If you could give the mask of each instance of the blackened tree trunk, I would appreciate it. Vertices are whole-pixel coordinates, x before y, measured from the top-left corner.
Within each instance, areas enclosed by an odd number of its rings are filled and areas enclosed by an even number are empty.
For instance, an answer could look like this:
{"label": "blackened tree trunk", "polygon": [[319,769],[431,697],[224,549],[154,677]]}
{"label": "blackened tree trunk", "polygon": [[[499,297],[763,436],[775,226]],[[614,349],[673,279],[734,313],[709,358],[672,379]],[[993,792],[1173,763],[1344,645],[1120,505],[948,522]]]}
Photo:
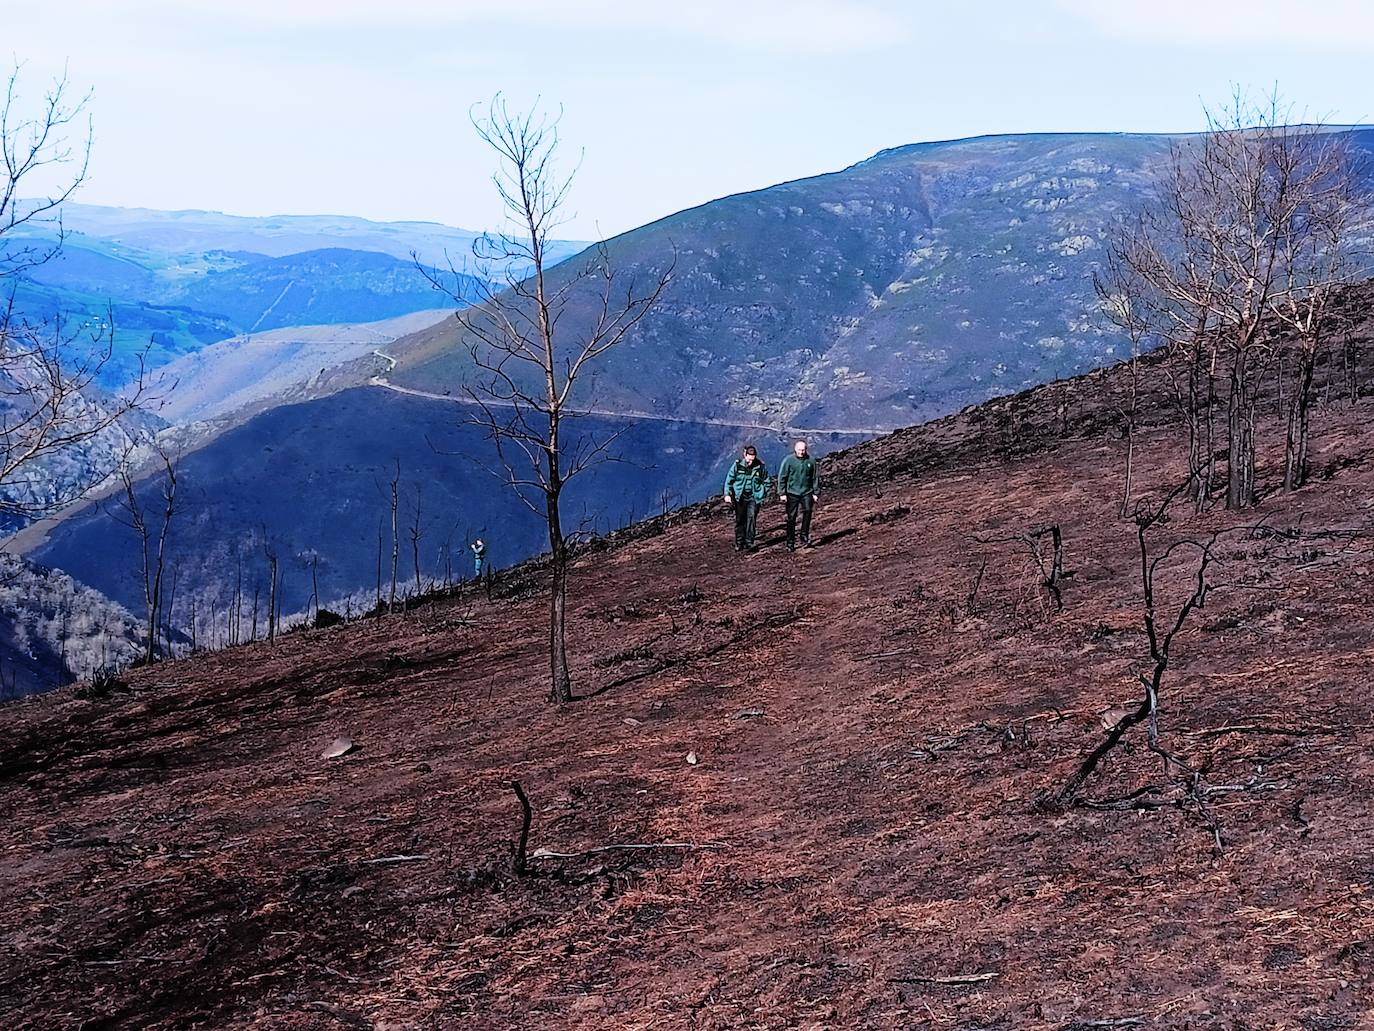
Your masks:
{"label": "blackened tree trunk", "polygon": [[551,554],[550,610],[549,635],[550,659],[550,701],[559,703],[572,701],[572,683],[566,652],[566,603],[569,559],[567,544],[562,531],[557,492],[547,494],[547,509]]}
{"label": "blackened tree trunk", "polygon": [[1255,500],[1255,402],[1250,382],[1249,362],[1245,354],[1237,355],[1231,370],[1228,404],[1228,447],[1227,508],[1233,510],[1251,507]]}
{"label": "blackened tree trunk", "polygon": [[1286,445],[1283,487],[1285,491],[1293,491],[1303,486],[1307,481],[1310,432],[1310,416],[1312,389],[1316,360],[1316,347],[1304,344],[1299,353],[1296,380],[1291,396],[1288,401]]}

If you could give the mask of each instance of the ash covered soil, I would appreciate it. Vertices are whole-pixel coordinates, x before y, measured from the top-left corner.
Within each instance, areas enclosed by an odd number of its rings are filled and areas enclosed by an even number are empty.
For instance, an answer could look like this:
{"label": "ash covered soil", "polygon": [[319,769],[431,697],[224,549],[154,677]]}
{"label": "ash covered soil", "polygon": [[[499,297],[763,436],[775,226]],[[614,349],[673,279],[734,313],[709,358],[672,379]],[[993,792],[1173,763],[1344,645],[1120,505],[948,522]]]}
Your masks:
{"label": "ash covered soil", "polygon": [[[544,609],[535,571],[511,578],[495,602],[449,599],[413,611],[141,670],[130,694],[89,702],[68,691],[0,709],[0,1010],[5,1028],[712,1028],[792,1027],[1345,1029],[1374,1026],[1374,696],[1371,692],[1374,440],[1365,405],[1324,407],[1314,426],[1314,485],[1243,514],[1178,510],[1154,545],[1263,521],[1264,530],[1223,536],[1211,595],[1178,637],[1163,696],[1162,741],[1201,773],[1223,851],[1198,806],[1047,812],[1036,806],[1103,736],[1103,713],[1136,700],[1147,654],[1134,523],[1117,515],[1123,449],[1090,420],[1071,422],[1050,387],[1031,396],[1021,430],[977,412],[856,448],[833,459],[811,551],[785,554],[777,504],[763,509],[761,552],[737,558],[726,513],[698,507],[577,562],[569,628],[580,702],[559,709],[545,703]],[[1165,779],[1136,730],[1086,786],[1091,799],[1121,798]],[[1158,498],[1183,477],[1179,431],[1161,418],[1141,435],[1137,493]],[[1058,613],[1017,535],[1052,522],[1062,527],[1067,574]],[[527,878],[510,872],[520,815],[511,780],[520,780],[534,806],[529,848],[581,855],[532,858]],[[1160,611],[1170,616],[1191,589],[1195,562],[1181,552],[1160,576]],[[358,746],[340,759],[320,755],[341,734]],[[697,846],[587,852],[605,845],[659,843]],[[1264,453],[1260,481],[1273,484],[1281,455]]]}

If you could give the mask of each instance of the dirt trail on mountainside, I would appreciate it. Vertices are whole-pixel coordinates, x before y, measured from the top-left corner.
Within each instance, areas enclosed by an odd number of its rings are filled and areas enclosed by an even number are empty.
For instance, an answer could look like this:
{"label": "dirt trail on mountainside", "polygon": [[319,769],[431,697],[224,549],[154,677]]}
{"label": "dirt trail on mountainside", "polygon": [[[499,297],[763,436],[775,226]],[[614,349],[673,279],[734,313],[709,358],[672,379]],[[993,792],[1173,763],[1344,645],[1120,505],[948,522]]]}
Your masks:
{"label": "dirt trail on mountainside", "polygon": [[[1179,637],[1164,692],[1163,739],[1215,784],[1245,788],[1211,796],[1224,855],[1195,810],[1039,812],[1034,805],[1102,735],[1101,714],[1135,697],[1144,651],[1133,525],[1116,517],[1120,449],[1092,437],[1009,462],[984,450],[959,469],[876,481],[822,497],[813,549],[791,556],[781,548],[778,505],[764,508],[761,552],[743,559],[729,551],[729,518],[688,518],[649,539],[578,560],[569,632],[581,702],[559,709],[544,704],[543,601],[533,590],[493,602],[455,602],[141,671],[133,695],[95,703],[64,693],[1,709],[0,794],[7,815],[0,833],[0,1007],[6,1028],[241,1028],[286,1029],[619,1028],[1353,1029],[1367,1027],[1374,994],[1374,696],[1372,692],[1374,432],[1363,409],[1329,408],[1315,426],[1317,483],[1249,514],[1180,515],[1160,530],[1159,543],[1264,519],[1268,531],[1224,538],[1214,592]],[[701,846],[534,860],[535,876],[513,879],[509,852],[520,821],[510,780],[521,780],[535,807],[530,847],[570,853],[609,844],[685,842]],[[1058,615],[1019,545],[984,542],[1048,523],[1063,527],[1068,577]],[[1116,797],[1161,778],[1140,741],[1109,757],[1089,794]],[[1149,431],[1136,456],[1140,491],[1159,493],[1183,475],[1172,429]],[[1166,607],[1186,595],[1190,568],[1185,560],[1160,579]],[[337,734],[359,745],[342,760],[319,757]],[[920,464],[881,442],[894,470]],[[1265,453],[1261,479],[1271,482],[1279,456]]]}

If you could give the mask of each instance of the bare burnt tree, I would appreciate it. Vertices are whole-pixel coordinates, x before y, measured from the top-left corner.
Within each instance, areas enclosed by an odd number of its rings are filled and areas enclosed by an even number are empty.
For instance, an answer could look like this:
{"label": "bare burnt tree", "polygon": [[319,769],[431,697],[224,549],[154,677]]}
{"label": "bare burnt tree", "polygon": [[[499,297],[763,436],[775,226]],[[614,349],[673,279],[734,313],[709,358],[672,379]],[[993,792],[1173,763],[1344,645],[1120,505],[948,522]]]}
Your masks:
{"label": "bare burnt tree", "polygon": [[[1154,808],[1191,802],[1221,848],[1220,830],[1206,805],[1209,789],[1196,769],[1162,743],[1160,729],[1160,696],[1171,662],[1174,642],[1194,612],[1204,607],[1212,587],[1208,571],[1216,559],[1221,530],[1204,539],[1179,539],[1161,550],[1152,550],[1151,535],[1169,520],[1169,508],[1188,487],[1185,481],[1156,505],[1146,500],[1137,505],[1134,514],[1142,598],[1142,621],[1148,645],[1148,666],[1138,677],[1142,693],[1135,707],[1104,721],[1106,736],[1091,749],[1061,788],[1041,800],[1048,809],[1080,804],[1093,808]],[[1121,743],[1131,729],[1144,724],[1148,749],[1161,760],[1164,776],[1182,784],[1182,796],[1174,799],[1146,798],[1164,793],[1160,785],[1149,785],[1117,800],[1089,801],[1081,799],[1082,790],[1106,756]],[[1181,556],[1193,556],[1185,595],[1177,607],[1164,608],[1159,580],[1163,572],[1177,572]]]}
{"label": "bare burnt tree", "polygon": [[[615,434],[571,433],[569,424],[592,407],[575,396],[578,385],[650,313],[672,275],[672,256],[642,284],[613,270],[609,248],[603,243],[569,262],[551,278],[547,244],[558,225],[572,181],[554,168],[559,151],[558,120],[533,112],[518,114],[499,95],[472,121],[479,137],[495,153],[499,167],[493,179],[512,228],[506,235],[485,237],[474,247],[477,260],[504,270],[504,284],[484,291],[478,304],[460,316],[474,375],[464,389],[496,450],[497,463],[490,468],[547,526],[550,553],[549,614],[550,700],[570,702],[573,692],[566,651],[565,616],[570,553],[561,507],[564,489],[572,478],[612,456]],[[460,303],[467,299],[452,277],[437,275],[417,261],[423,273]]]}
{"label": "bare burnt tree", "polygon": [[400,464],[396,459],[394,476],[389,483],[390,495],[391,565],[390,590],[388,604],[388,611],[394,611],[397,598],[399,558],[399,498]]}
{"label": "bare burnt tree", "polygon": [[1321,124],[1289,125],[1276,97],[1257,105],[1238,95],[1223,114],[1208,113],[1208,132],[1175,145],[1153,201],[1125,231],[1118,249],[1128,276],[1139,284],[1138,294],[1154,298],[1155,333],[1183,357],[1188,379],[1187,398],[1194,446],[1192,491],[1203,506],[1210,492],[1212,412],[1218,387],[1225,395],[1227,456],[1226,507],[1245,508],[1256,502],[1256,412],[1260,387],[1275,357],[1279,313],[1311,312],[1313,298],[1346,281],[1341,265],[1315,256],[1327,253],[1333,222],[1313,213],[1330,209],[1332,196],[1355,197],[1348,148]]}
{"label": "bare burnt tree", "polygon": [[422,484],[417,483],[415,490],[415,500],[413,518],[408,528],[408,534],[412,548],[412,557],[415,582],[415,596],[417,600],[423,594],[422,573],[422,567],[420,553],[420,545],[423,538],[425,529],[422,522]]}
{"label": "bare burnt tree", "polygon": [[[1120,514],[1124,518],[1130,510],[1133,489],[1135,447],[1139,413],[1141,354],[1151,336],[1153,326],[1151,298],[1145,295],[1146,285],[1132,270],[1136,244],[1135,223],[1122,223],[1109,243],[1102,269],[1094,274],[1094,287],[1106,317],[1125,334],[1130,349],[1123,397],[1113,397],[1126,446]],[[1190,447],[1190,457],[1196,453],[1196,447]],[[1115,382],[1108,376],[1107,383]]]}
{"label": "bare burnt tree", "polygon": [[242,643],[243,576],[242,559],[242,554],[236,542],[235,547],[235,582],[229,609],[226,618],[228,625],[228,642],[231,647]]}
{"label": "bare burnt tree", "polygon": [[[74,195],[87,178],[94,129],[87,114],[89,95],[75,96],[65,75],[52,82],[34,104],[24,102],[21,65],[15,64],[6,79],[0,105],[0,268],[12,276],[46,262],[59,252],[65,233],[61,219],[61,206]],[[23,191],[40,189],[37,179],[43,179],[52,189],[38,200],[20,196]],[[20,230],[28,230],[22,242],[16,240]],[[76,131],[80,142],[73,143],[71,134]]]}
{"label": "bare burnt tree", "polygon": [[311,602],[311,614],[310,618],[312,623],[318,623],[320,606],[319,599],[318,574],[318,552],[311,550],[310,555],[310,562],[312,593]]}
{"label": "bare burnt tree", "polygon": [[175,635],[174,631],[175,609],[180,583],[180,562],[172,562],[170,585],[167,589],[165,603],[163,608],[164,614],[162,631],[169,655],[175,655],[174,639]]}
{"label": "bare burnt tree", "polygon": [[275,543],[264,531],[263,540],[263,548],[269,574],[267,620],[267,641],[274,644],[276,637],[280,599],[279,590],[279,558]]}
{"label": "bare burnt tree", "polygon": [[[26,103],[22,90],[22,67],[13,68],[0,95],[0,511],[36,517],[83,497],[103,475],[72,483],[56,496],[44,488],[39,470],[44,463],[110,431],[135,410],[152,404],[157,396],[139,361],[130,383],[117,397],[97,397],[96,382],[113,360],[113,317],[75,323],[57,317],[40,323],[21,317],[16,311],[14,286],[20,274],[55,257],[65,237],[60,208],[86,180],[92,131],[85,111],[88,97],[74,97],[67,79],[59,78],[32,104]],[[36,200],[22,194],[39,192],[45,184],[51,188]]]}
{"label": "bare burnt tree", "polygon": [[176,509],[178,460],[159,447],[154,447],[161,469],[155,504],[148,504],[140,497],[139,483],[127,462],[116,471],[122,488],[118,504],[110,508],[111,516],[134,531],[138,542],[145,607],[145,661],[150,665],[159,658],[159,631],[164,604],[164,581],[168,556],[167,552],[168,540]]}
{"label": "bare burnt tree", "polygon": [[[1369,215],[1370,198],[1347,135],[1331,133],[1314,140],[1304,183],[1305,201],[1295,207],[1280,231],[1281,281],[1269,308],[1292,353],[1292,380],[1286,402],[1280,401],[1286,426],[1283,488],[1290,491],[1303,486],[1307,479],[1313,382],[1318,360],[1336,327],[1348,330],[1339,303],[1348,285],[1367,276],[1368,267],[1355,259],[1351,236],[1359,222]],[[1279,373],[1280,399],[1284,396],[1282,372]]]}
{"label": "bare burnt tree", "polygon": [[[1028,568],[1037,580],[1037,591],[1042,588],[1053,604],[1056,612],[1063,612],[1063,588],[1065,579],[1073,574],[1065,572],[1063,534],[1059,524],[1051,524],[1014,535],[991,537],[973,535],[972,540],[981,545],[1016,544],[1023,548],[1029,564]],[[985,557],[967,601],[966,611],[972,615],[977,599],[977,593],[988,565]]]}
{"label": "bare burnt tree", "polygon": [[379,521],[378,529],[376,559],[376,585],[374,610],[380,613],[382,604],[383,551],[384,547],[384,530]]}

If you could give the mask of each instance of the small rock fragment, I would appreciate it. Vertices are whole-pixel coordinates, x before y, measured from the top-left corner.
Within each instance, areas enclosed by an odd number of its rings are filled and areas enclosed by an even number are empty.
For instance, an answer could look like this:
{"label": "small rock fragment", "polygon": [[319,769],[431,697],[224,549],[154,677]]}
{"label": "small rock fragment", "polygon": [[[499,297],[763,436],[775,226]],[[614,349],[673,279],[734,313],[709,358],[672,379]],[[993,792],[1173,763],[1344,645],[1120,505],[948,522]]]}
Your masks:
{"label": "small rock fragment", "polygon": [[341,736],[335,738],[325,750],[321,753],[321,757],[327,759],[339,758],[349,754],[357,749],[357,746],[351,738],[346,736]]}

